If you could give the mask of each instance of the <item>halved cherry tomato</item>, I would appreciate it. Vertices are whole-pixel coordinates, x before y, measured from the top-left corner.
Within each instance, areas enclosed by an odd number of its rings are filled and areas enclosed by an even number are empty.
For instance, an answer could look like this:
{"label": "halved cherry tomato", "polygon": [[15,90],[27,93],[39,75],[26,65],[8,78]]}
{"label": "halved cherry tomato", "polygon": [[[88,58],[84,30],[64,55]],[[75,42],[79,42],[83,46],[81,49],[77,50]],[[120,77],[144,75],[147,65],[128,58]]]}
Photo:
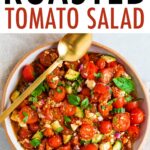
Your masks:
{"label": "halved cherry tomato", "polygon": [[126,110],[130,112],[131,110],[138,107],[138,102],[136,101],[130,101],[132,102],[128,102],[125,106]]}
{"label": "halved cherry tomato", "polygon": [[102,134],[105,134],[110,133],[112,129],[112,125],[110,121],[102,121],[101,120],[99,129]]}
{"label": "halved cherry tomato", "polygon": [[98,69],[98,67],[91,61],[89,62],[88,62],[85,64],[83,64],[83,67],[80,72],[81,72],[81,76],[84,78],[88,79],[92,79],[91,80],[95,78],[94,74],[97,73]]}
{"label": "halved cherry tomato", "polygon": [[92,144],[89,144],[83,147],[81,147],[81,150],[98,150],[98,147],[96,145]]}
{"label": "halved cherry tomato", "polygon": [[121,114],[116,114],[113,118],[112,125],[115,131],[122,132],[126,131],[130,126],[130,114],[128,113],[119,113]]}
{"label": "halved cherry tomato", "polygon": [[50,147],[51,146],[53,148],[57,148],[61,146],[62,144],[62,140],[60,136],[59,135],[55,135],[51,137],[48,139],[48,143]]}
{"label": "halved cherry tomato", "polygon": [[109,114],[109,113],[112,109],[112,105],[103,105],[99,104],[98,106],[98,110],[101,114],[103,117],[107,117]]}
{"label": "halved cherry tomato", "polygon": [[108,86],[105,85],[101,83],[100,83],[96,84],[96,86],[94,88],[94,92],[99,94],[103,94],[109,91],[109,90]]}
{"label": "halved cherry tomato", "polygon": [[33,132],[37,132],[39,129],[39,124],[38,123],[34,123],[29,125],[29,129]]}
{"label": "halved cherry tomato", "polygon": [[50,74],[50,76],[49,74],[46,78],[46,80],[50,88],[55,89],[57,87],[59,80],[59,78],[55,75]]}
{"label": "halved cherry tomato", "polygon": [[104,69],[106,65],[106,61],[102,58],[101,58],[96,62],[98,63],[96,63],[99,69]]}
{"label": "halved cherry tomato", "polygon": [[88,140],[92,139],[95,133],[94,128],[92,125],[88,124],[82,124],[82,125],[79,131],[80,137],[82,139]]}
{"label": "halved cherry tomato", "polygon": [[105,83],[103,84],[108,84],[111,80],[114,74],[114,69],[112,68],[106,68],[101,70],[101,74],[102,74],[100,78],[99,77],[100,82]]}
{"label": "halved cherry tomato", "polygon": [[135,126],[130,126],[128,130],[128,133],[131,138],[135,140],[136,139],[139,137],[139,133],[140,133],[139,127]]}
{"label": "halved cherry tomato", "polygon": [[50,91],[49,96],[53,98],[52,99],[56,102],[60,102],[63,101],[66,95],[66,91],[64,87],[63,86],[59,86],[59,87],[56,88],[58,89],[52,90]]}
{"label": "halved cherry tomato", "polygon": [[35,77],[34,76],[34,69],[32,65],[27,65],[23,68],[22,75],[24,80],[28,82],[30,82],[34,81]]}
{"label": "halved cherry tomato", "polygon": [[124,93],[122,92],[123,91],[118,88],[113,86],[112,88],[113,96],[116,98],[124,97]]}
{"label": "halved cherry tomato", "polygon": [[54,134],[53,130],[51,128],[47,128],[46,130],[45,128],[44,135],[44,136],[49,137],[53,136]]}
{"label": "halved cherry tomato", "polygon": [[125,71],[123,66],[119,64],[117,67],[116,71],[114,75],[114,77],[120,77],[122,74],[123,76],[123,74]]}
{"label": "halved cherry tomato", "polygon": [[144,120],[144,112],[139,108],[135,108],[133,109],[132,109],[130,114],[131,116],[131,123],[134,124],[139,124],[143,122]]}
{"label": "halved cherry tomato", "polygon": [[38,115],[36,111],[32,110],[29,106],[24,106],[26,107],[23,107],[19,113],[19,116],[22,121],[26,116],[24,114],[28,115],[27,116],[27,122],[25,123],[30,124],[32,124],[37,122],[38,120]]}
{"label": "halved cherry tomato", "polygon": [[118,108],[122,108],[124,106],[125,102],[125,101],[124,97],[120,97],[122,98],[117,98],[113,104],[113,107]]}
{"label": "halved cherry tomato", "polygon": [[20,128],[19,133],[18,134],[20,139],[22,139],[29,138],[31,135],[31,131],[26,128]]}
{"label": "halved cherry tomato", "polygon": [[69,116],[73,116],[76,112],[76,107],[75,106],[70,104],[66,102],[65,101],[61,108],[61,111],[64,115]]}

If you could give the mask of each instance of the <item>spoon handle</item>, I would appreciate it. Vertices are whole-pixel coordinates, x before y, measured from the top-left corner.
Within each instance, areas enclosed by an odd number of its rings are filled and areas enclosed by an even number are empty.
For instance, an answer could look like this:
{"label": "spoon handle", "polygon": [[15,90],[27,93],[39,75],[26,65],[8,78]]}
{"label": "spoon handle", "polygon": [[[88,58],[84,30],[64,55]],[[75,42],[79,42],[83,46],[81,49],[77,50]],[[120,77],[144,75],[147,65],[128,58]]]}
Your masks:
{"label": "spoon handle", "polygon": [[39,86],[42,81],[44,81],[48,74],[50,74],[59,64],[63,62],[64,61],[60,58],[58,58],[52,65],[37,78],[24,92],[11,104],[9,108],[2,112],[2,114],[0,116],[0,123],[2,123],[7,116],[9,116],[12,111],[23,102],[24,99],[28,96]]}

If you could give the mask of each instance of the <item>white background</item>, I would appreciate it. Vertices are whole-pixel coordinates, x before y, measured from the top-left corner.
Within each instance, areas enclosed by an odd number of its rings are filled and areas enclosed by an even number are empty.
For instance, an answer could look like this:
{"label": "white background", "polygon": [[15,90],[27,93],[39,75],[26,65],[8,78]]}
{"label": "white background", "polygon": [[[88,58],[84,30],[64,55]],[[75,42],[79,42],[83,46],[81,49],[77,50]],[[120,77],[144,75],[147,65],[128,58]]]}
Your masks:
{"label": "white background", "polygon": [[[0,33],[51,33],[57,33],[78,32],[82,32],[103,33],[132,33],[150,33],[150,15],[149,17],[150,11],[149,7],[150,5],[150,1],[148,0],[142,0],[144,1],[138,4],[130,5],[127,4],[128,0],[123,0],[123,5],[111,5],[109,4],[109,0],[101,0],[101,4],[97,5],[94,5],[94,0],[85,0],[84,4],[78,6],[74,5],[71,4],[71,0],[68,0],[69,4],[67,6],[62,4],[62,0],[58,1],[54,0],[54,5],[48,5],[48,0],[45,0],[42,4],[38,5],[35,6],[36,11],[38,7],[42,7],[43,8],[44,20],[46,22],[47,13],[49,8],[52,7],[54,11],[56,25],[56,29],[54,30],[51,25],[48,29],[40,29],[40,28],[36,30],[32,29],[33,30],[29,29],[30,8],[34,6],[35,5],[30,5],[27,1],[23,1],[23,4],[17,6],[15,0],[11,0],[13,4],[7,6],[8,7],[13,7],[17,8],[18,7],[22,7],[26,8],[28,17],[28,24],[26,28],[22,30],[17,28],[15,22],[16,18],[15,11],[12,14],[12,29],[8,30],[7,24],[8,22],[8,18],[7,13],[4,9],[7,5],[4,4],[4,0],[1,0],[0,3],[1,8],[0,11]],[[142,8],[144,12],[145,16],[145,20],[143,28],[134,30],[135,29],[130,29],[126,28],[122,30],[116,29],[104,29],[106,28],[98,29],[96,28],[91,30],[87,28],[87,26],[92,23],[91,22],[89,18],[87,16],[87,9],[90,7],[95,7],[97,12],[93,13],[94,17],[97,21],[97,24],[100,16],[101,9],[103,6],[106,10],[106,13],[108,17],[108,21],[109,25],[111,20],[110,15],[110,9],[111,7],[115,8],[115,14],[114,21],[115,19],[115,24],[120,26],[123,15],[124,8],[126,7],[129,9],[129,13],[132,24],[133,22],[133,8],[136,7]],[[59,14],[56,10],[56,7],[66,7],[67,10],[71,7],[75,7],[78,9],[79,15],[79,24],[77,28],[73,30],[69,29],[67,23],[67,11],[64,12],[63,18],[64,22],[64,24],[63,22],[64,27],[63,29],[59,29]],[[20,22],[22,22],[23,17],[21,16]],[[74,17],[72,16],[71,20],[74,20]]]}
{"label": "white background", "polygon": [[[150,81],[150,34],[94,34],[94,40],[106,45],[114,49],[120,53],[128,60],[130,64],[132,64],[145,83],[149,83]],[[46,42],[53,41],[58,39],[63,35],[57,34],[11,34],[13,35],[7,34],[1,34],[0,37],[0,98],[2,95],[2,90],[8,76],[8,75],[13,68],[14,66],[17,62],[24,54],[37,46],[42,44]],[[2,128],[0,128],[0,150],[9,150],[10,148]],[[146,141],[146,145],[143,148],[143,150],[149,150],[150,145],[149,140],[150,142],[150,135],[149,133],[149,137]]]}

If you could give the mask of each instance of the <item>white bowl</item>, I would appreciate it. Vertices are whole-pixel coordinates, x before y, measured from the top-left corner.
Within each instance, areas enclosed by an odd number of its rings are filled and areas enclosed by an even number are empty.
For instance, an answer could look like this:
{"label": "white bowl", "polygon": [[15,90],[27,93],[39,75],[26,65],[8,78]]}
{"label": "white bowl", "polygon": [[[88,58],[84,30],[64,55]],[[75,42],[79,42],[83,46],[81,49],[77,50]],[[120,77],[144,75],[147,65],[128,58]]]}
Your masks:
{"label": "white bowl", "polygon": [[[141,133],[140,137],[134,144],[134,150],[141,150],[144,144],[144,142],[149,131],[150,125],[149,117],[150,113],[150,106],[148,98],[148,93],[140,79],[134,70],[128,62],[119,54],[115,51],[105,46],[95,42],[93,42],[92,47],[91,45],[90,51],[105,54],[110,54],[116,57],[118,61],[124,65],[128,73],[132,76],[134,81],[136,85],[137,92],[139,97],[143,98],[144,100],[141,105],[145,113],[145,120],[143,124],[141,126]],[[26,55],[19,61],[10,74],[5,86],[3,93],[2,102],[1,106],[2,110],[3,110],[9,106],[10,105],[10,101],[9,99],[10,95],[15,88],[17,83],[20,76],[20,72],[23,66],[27,64],[29,64],[34,61],[37,56],[43,51],[49,48],[55,47],[57,46],[57,42],[55,43],[50,43],[33,50]],[[12,148],[19,150],[21,150],[23,149],[17,140],[17,139],[14,133],[9,117],[4,121],[4,128],[6,132],[7,136]]]}

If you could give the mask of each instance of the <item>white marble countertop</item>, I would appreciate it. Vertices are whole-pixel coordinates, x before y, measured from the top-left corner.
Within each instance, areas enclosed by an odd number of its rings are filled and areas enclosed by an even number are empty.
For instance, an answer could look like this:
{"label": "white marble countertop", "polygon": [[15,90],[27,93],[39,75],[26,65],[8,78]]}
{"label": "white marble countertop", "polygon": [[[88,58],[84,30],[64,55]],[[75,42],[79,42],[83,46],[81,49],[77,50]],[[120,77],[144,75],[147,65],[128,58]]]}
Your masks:
{"label": "white marble countertop", "polygon": [[[94,34],[94,40],[102,43],[103,44],[116,50],[124,56],[134,67],[141,77],[143,81],[147,83],[150,82],[150,34]],[[59,39],[62,35],[58,34],[6,34],[1,34],[0,37],[0,99],[2,95],[2,90],[8,76],[13,67],[22,56],[28,51],[36,47],[41,44]],[[10,148],[2,128],[0,128],[0,150],[9,150]],[[143,150],[149,150],[150,145],[149,140],[150,142],[150,135],[149,133],[149,138],[147,139],[146,144],[143,148]]]}

